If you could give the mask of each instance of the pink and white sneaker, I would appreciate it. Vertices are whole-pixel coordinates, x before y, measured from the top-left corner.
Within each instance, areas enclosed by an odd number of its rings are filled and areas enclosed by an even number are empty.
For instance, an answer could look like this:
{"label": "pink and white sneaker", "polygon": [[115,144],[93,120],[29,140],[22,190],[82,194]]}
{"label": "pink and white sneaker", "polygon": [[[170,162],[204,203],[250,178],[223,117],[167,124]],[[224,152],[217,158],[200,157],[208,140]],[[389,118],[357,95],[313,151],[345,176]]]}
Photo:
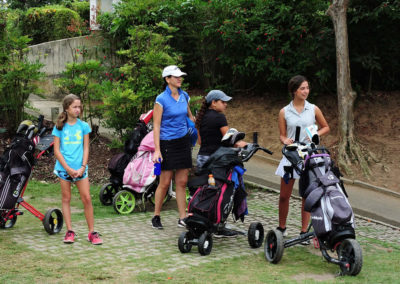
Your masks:
{"label": "pink and white sneaker", "polygon": [[92,232],[88,234],[88,241],[92,243],[94,245],[101,245],[103,243],[100,237],[100,234],[97,232]]}
{"label": "pink and white sneaker", "polygon": [[70,244],[74,243],[74,240],[76,235],[74,231],[70,230],[69,229],[66,233],[66,234],[63,241],[65,243]]}

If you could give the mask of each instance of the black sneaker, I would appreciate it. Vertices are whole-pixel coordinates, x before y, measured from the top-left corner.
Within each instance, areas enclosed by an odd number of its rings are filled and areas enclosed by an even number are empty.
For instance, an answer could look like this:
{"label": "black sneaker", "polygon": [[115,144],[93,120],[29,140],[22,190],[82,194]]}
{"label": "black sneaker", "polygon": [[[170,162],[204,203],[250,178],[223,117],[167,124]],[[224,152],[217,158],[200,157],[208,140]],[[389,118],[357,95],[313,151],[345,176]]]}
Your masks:
{"label": "black sneaker", "polygon": [[223,228],[223,229],[217,232],[214,236],[217,238],[232,238],[238,236],[239,233],[236,231],[225,228]]}
{"label": "black sneaker", "polygon": [[286,226],[285,228],[277,227],[276,229],[282,233],[283,237],[287,237],[288,233],[287,234]]}
{"label": "black sneaker", "polygon": [[[310,245],[310,240],[308,239],[304,241],[300,243],[300,244],[305,246]],[[300,236],[306,234],[306,232],[302,232],[301,230],[300,235]]]}
{"label": "black sneaker", "polygon": [[156,215],[152,218],[151,223],[152,221],[152,227],[158,229],[163,229],[163,225],[162,227],[160,216]]}
{"label": "black sneaker", "polygon": [[186,219],[178,219],[178,227],[185,228],[186,227],[186,223],[183,221]]}

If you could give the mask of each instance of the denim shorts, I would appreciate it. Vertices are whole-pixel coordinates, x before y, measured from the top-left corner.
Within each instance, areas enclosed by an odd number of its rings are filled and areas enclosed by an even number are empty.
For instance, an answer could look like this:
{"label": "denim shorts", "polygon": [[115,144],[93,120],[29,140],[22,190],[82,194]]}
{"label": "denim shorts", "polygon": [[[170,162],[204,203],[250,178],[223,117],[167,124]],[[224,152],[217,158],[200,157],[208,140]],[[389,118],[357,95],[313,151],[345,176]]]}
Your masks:
{"label": "denim shorts", "polygon": [[86,165],[85,171],[81,177],[73,178],[65,171],[54,170],[53,173],[60,178],[66,181],[73,182],[75,182],[84,179],[88,177],[88,166]]}

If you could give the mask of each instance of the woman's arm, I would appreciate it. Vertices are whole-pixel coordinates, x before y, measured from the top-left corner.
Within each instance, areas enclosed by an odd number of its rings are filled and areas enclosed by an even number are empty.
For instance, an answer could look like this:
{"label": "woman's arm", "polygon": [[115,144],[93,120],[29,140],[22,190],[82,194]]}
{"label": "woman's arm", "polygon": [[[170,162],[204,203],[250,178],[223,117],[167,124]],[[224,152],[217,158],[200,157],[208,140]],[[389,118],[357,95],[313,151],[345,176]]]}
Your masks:
{"label": "woman's arm", "polygon": [[158,162],[158,161],[160,157],[162,162],[162,156],[160,150],[160,131],[161,121],[163,110],[163,108],[157,103],[155,103],[153,113],[153,132],[154,138],[155,152],[153,158],[153,162]]}
{"label": "woman's arm", "polygon": [[285,117],[285,112],[284,108],[282,108],[279,113],[278,123],[280,135],[279,137],[281,142],[282,143],[286,145],[292,144],[295,141],[292,139],[287,137],[287,127]]}
{"label": "woman's arm", "polygon": [[323,115],[321,110],[316,106],[315,107],[315,114],[316,120],[320,128],[318,131],[318,135],[321,136],[322,136],[330,132],[330,128],[326,120]]}
{"label": "woman's arm", "polygon": [[188,103],[187,108],[187,114],[190,119],[194,122],[195,122],[195,118],[192,113],[189,105],[189,101]]}

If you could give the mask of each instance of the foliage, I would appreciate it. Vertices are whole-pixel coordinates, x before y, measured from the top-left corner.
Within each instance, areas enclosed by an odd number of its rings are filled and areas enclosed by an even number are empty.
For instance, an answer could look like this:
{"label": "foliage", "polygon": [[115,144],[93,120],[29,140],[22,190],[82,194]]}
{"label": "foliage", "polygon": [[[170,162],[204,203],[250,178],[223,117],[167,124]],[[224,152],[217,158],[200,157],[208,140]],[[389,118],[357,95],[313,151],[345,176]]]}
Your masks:
{"label": "foliage", "polygon": [[22,27],[24,34],[29,35],[33,39],[32,43],[35,44],[55,40],[82,35],[82,29],[85,29],[85,23],[82,22],[78,13],[70,9],[60,6],[44,6],[46,7],[30,8],[24,15],[22,21]]}
{"label": "foliage", "polygon": [[76,62],[68,63],[64,72],[62,73],[61,78],[56,80],[56,84],[60,87],[64,94],[72,93],[79,96],[83,102],[84,108],[83,117],[85,121],[90,120],[91,128],[95,130],[97,128],[93,122],[93,118],[102,118],[102,106],[97,103],[102,100],[103,96],[103,83],[102,83],[106,76],[104,74],[105,68],[99,60],[88,59],[86,55],[87,53],[87,48],[82,47],[79,49],[74,50],[76,60],[80,57],[84,59],[80,62]]}
{"label": "foliage", "polygon": [[[240,0],[212,1],[194,0],[164,1],[146,0],[126,0],[117,5],[115,14],[103,16],[101,24],[107,39],[113,39],[119,47],[127,47],[128,29],[134,25],[152,25],[157,22],[164,21],[170,25],[180,29],[169,44],[182,55],[182,61],[188,74],[187,78],[191,86],[203,88],[222,88],[229,93],[234,92],[269,90],[276,91],[286,89],[288,79],[295,74],[301,73],[311,79],[314,91],[334,92],[336,88],[336,78],[335,43],[332,24],[326,12],[330,1],[319,0],[299,1],[256,0],[252,1]],[[352,0],[349,9],[349,35],[353,80],[363,88],[392,90],[399,88],[400,82],[397,80],[400,60],[392,60],[393,56],[397,59],[399,53],[395,51],[399,43],[399,37],[394,38],[391,34],[392,28],[399,25],[399,0],[383,1],[368,1]]]}
{"label": "foliage", "polygon": [[89,1],[66,1],[64,0],[63,5],[64,3],[64,6],[73,10],[77,12],[80,16],[82,20],[89,22],[90,18],[90,5]]}
{"label": "foliage", "polygon": [[369,1],[351,0],[348,12],[349,40],[349,47],[351,62],[352,79],[358,86],[369,91],[373,89],[381,88],[385,90],[398,90],[400,86],[398,78],[400,77],[400,54],[397,49],[400,45],[400,37],[393,34],[393,28],[400,26],[400,0],[385,1],[375,0]]}
{"label": "foliage", "polygon": [[9,133],[13,133],[19,123],[23,120],[24,112],[24,105],[27,100],[30,93],[38,90],[34,83],[41,78],[42,74],[39,69],[43,66],[37,62],[32,63],[28,61],[26,57],[27,47],[30,41],[29,37],[16,35],[6,29],[7,25],[7,15],[5,11],[0,10],[0,104],[2,111],[1,119],[7,127]]}
{"label": "foliage", "polygon": [[125,58],[126,62],[119,70],[123,79],[113,84],[113,87],[104,99],[106,126],[116,129],[120,136],[124,135],[126,131],[134,127],[140,115],[153,107],[154,101],[157,94],[159,94],[164,82],[161,77],[162,69],[167,65],[175,64],[179,63],[180,59],[172,50],[168,43],[174,30],[165,23],[160,23],[150,27],[140,25],[129,29],[129,49],[119,51],[118,54]]}
{"label": "foliage", "polygon": [[59,4],[64,0],[7,0],[7,4],[8,4],[10,9],[20,9],[25,10],[33,7],[37,7],[54,4]]}

